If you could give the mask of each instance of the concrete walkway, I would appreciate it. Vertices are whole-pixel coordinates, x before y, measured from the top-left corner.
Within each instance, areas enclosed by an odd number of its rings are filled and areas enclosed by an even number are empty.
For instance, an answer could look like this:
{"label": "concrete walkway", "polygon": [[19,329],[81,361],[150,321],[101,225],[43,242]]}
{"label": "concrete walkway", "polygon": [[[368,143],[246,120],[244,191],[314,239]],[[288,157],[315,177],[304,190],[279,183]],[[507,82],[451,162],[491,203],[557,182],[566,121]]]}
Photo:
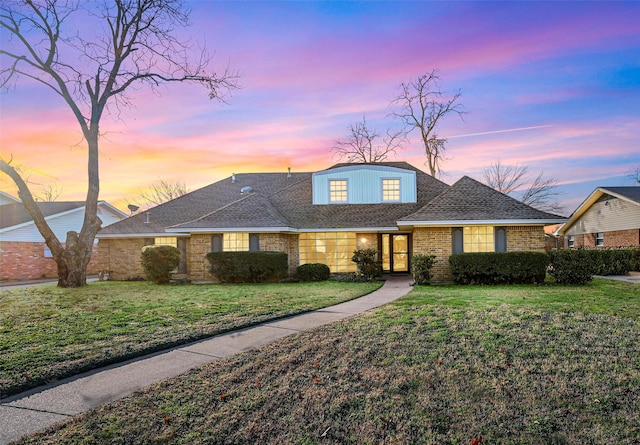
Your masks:
{"label": "concrete walkway", "polygon": [[411,289],[412,278],[408,276],[391,276],[380,289],[366,296],[330,307],[224,334],[163,352],[100,369],[60,381],[53,385],[44,386],[0,401],[0,444],[4,445],[93,408],[128,395],[155,382],[176,376],[198,366],[270,343],[284,337],[355,315],[388,303],[408,293]]}

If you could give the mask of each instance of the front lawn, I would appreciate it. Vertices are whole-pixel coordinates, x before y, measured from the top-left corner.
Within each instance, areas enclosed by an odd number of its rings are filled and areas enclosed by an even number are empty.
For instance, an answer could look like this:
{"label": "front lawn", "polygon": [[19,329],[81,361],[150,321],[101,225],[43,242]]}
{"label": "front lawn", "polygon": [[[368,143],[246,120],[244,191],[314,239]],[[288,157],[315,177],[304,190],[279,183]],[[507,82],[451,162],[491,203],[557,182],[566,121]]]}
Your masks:
{"label": "front lawn", "polygon": [[28,388],[103,365],[256,323],[328,306],[366,294],[380,287],[381,283],[342,283],[329,281],[318,283],[289,283],[245,285],[203,285],[159,286],[144,282],[100,282],[76,289],[60,289],[54,286],[35,287],[0,291],[0,398]]}
{"label": "front lawn", "polygon": [[640,429],[640,285],[604,280],[596,280],[585,287],[504,286],[496,287],[418,287],[402,300],[357,317],[285,338],[273,344],[198,368],[76,417],[22,442],[37,444],[167,443],[174,444],[469,444],[482,438],[481,444],[638,444]]}

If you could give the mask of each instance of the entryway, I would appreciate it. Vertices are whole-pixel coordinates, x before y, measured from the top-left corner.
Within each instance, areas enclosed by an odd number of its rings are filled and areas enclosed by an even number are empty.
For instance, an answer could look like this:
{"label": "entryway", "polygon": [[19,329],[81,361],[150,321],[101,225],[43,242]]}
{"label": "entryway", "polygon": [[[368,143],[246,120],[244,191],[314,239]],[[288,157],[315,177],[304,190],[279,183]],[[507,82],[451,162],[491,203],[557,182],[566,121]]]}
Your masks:
{"label": "entryway", "polygon": [[382,258],[382,263],[383,271],[394,273],[408,273],[410,269],[409,259],[410,257],[410,234],[382,234],[380,239]]}

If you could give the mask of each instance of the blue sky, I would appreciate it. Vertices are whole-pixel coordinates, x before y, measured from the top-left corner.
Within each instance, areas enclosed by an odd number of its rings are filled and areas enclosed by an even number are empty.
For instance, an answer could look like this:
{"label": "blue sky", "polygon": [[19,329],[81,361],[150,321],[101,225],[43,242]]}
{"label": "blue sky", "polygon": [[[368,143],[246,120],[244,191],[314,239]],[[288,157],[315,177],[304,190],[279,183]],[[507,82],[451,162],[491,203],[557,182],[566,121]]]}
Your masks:
{"label": "blue sky", "polygon": [[[335,140],[347,137],[349,125],[366,117],[369,124],[380,132],[399,124],[388,116],[401,83],[438,68],[444,92],[462,92],[461,101],[467,113],[462,120],[452,115],[442,123],[438,134],[449,138],[443,180],[451,184],[465,174],[482,181],[482,169],[494,162],[527,166],[534,176],[541,171],[557,180],[567,215],[598,185],[633,185],[626,177],[640,161],[640,2],[226,2],[199,1],[186,3],[192,8],[192,27],[179,31],[215,52],[214,64],[222,69],[228,64],[242,73],[241,88],[222,106],[208,99],[205,91],[194,86],[172,85],[156,94],[141,89],[130,96],[134,105],[104,120],[101,147],[101,198],[122,207],[156,179],[184,182],[192,190],[228,176],[233,172],[268,171],[315,171],[339,162],[330,152]],[[86,158],[77,126],[59,98],[33,83],[23,82],[2,97],[0,137],[3,158],[12,155],[40,185],[57,181],[63,188],[61,199],[83,199],[86,189],[85,169]],[[426,170],[423,149],[415,138],[391,160],[404,160]],[[0,187],[13,194],[14,188],[2,177]]]}

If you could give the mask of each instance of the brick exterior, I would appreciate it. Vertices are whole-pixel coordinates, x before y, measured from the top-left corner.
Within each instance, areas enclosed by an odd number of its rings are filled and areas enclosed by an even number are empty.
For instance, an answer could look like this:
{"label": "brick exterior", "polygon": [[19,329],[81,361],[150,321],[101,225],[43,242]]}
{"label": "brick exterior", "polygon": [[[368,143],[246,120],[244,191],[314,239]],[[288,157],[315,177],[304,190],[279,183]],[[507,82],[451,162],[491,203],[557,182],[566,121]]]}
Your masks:
{"label": "brick exterior", "polygon": [[[431,227],[423,228],[419,227],[414,229],[413,236],[413,254],[436,255],[436,262],[432,270],[432,283],[437,284],[449,283],[452,280],[448,262],[449,257],[452,253],[452,227]],[[543,227],[539,226],[511,226],[507,228],[507,251],[545,251],[545,237]]]}
{"label": "brick exterior", "polygon": [[[604,232],[604,246],[596,246],[596,234],[594,233],[574,235],[574,243],[573,248],[578,249],[583,248],[587,249],[602,248],[607,248],[630,247],[640,246],[640,229],[631,229],[627,230]],[[564,236],[564,248],[569,248],[568,243],[568,236]]]}
{"label": "brick exterior", "polygon": [[[99,270],[109,271],[111,280],[124,280],[144,278],[145,276],[140,260],[140,253],[145,244],[144,237],[134,239],[100,239],[98,246],[100,257]],[[209,264],[205,257],[211,250],[211,234],[193,234],[187,239],[186,248],[186,275],[193,281],[215,281],[214,277],[209,272]],[[298,234],[269,234],[261,233],[260,238],[260,250],[267,251],[281,251],[289,254],[289,273],[294,274],[299,263],[298,240]]]}
{"label": "brick exterior", "polygon": [[[111,279],[118,280],[134,279],[145,276],[140,261],[140,251],[145,245],[143,237],[136,239],[102,239],[99,243],[99,270],[109,271]],[[412,254],[436,255],[436,262],[433,269],[433,283],[451,283],[448,259],[452,252],[452,231],[450,227],[430,227],[428,228],[416,228],[412,235]],[[187,266],[187,276],[193,281],[213,281],[205,255],[211,251],[211,234],[193,234],[186,243]],[[507,251],[545,251],[545,237],[543,227],[537,226],[513,226],[507,228]],[[289,274],[294,275],[299,264],[299,247],[298,234],[260,233],[260,250],[286,252],[289,257]],[[378,233],[358,233],[357,238],[357,248],[377,248]]]}
{"label": "brick exterior", "polygon": [[[22,280],[46,278],[57,278],[57,266],[53,258],[44,258],[45,242],[28,242],[0,241],[0,280]],[[87,274],[95,274],[100,270],[99,261],[99,254],[96,247],[94,246],[91,260],[88,266]]]}
{"label": "brick exterior", "polygon": [[144,278],[145,276],[140,259],[142,249],[145,245],[144,238],[135,238],[131,239],[100,239],[98,244],[99,260],[98,266],[100,271],[109,271],[110,279],[117,280],[127,280]]}

